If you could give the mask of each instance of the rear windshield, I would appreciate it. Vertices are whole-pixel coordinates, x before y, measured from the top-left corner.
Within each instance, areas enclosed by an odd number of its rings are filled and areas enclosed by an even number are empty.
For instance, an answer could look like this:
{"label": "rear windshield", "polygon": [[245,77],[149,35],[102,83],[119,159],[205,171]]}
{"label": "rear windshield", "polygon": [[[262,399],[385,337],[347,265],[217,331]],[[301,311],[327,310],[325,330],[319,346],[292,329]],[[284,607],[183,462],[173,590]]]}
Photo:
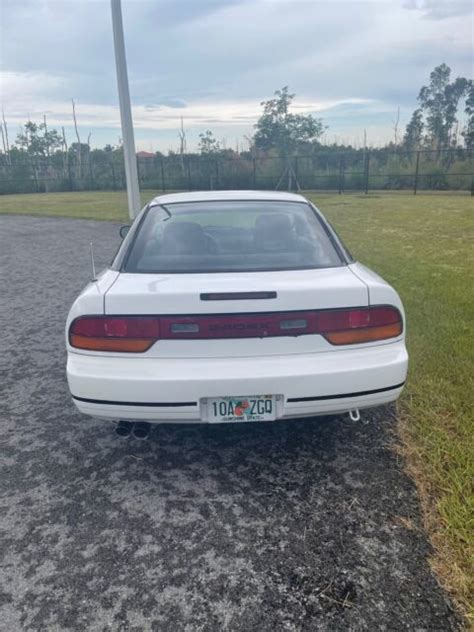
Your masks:
{"label": "rear windshield", "polygon": [[222,202],[179,203],[152,207],[148,210],[127,256],[124,268],[125,272],[159,273],[174,272],[178,273],[263,271],[301,269],[339,266],[343,263],[320,220],[308,204],[268,201]]}

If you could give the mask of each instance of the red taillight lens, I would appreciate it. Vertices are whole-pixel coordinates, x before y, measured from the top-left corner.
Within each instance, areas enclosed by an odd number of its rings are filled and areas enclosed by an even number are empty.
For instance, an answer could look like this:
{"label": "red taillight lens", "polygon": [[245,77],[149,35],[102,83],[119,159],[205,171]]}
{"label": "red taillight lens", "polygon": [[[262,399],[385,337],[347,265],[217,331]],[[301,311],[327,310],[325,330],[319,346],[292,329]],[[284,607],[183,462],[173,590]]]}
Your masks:
{"label": "red taillight lens", "polygon": [[69,338],[71,346],[82,349],[101,351],[136,352],[146,351],[160,336],[160,326],[159,319],[155,317],[112,317],[93,316],[77,318],[71,325],[69,333]]}
{"label": "red taillight lens", "polygon": [[323,312],[319,315],[319,331],[331,344],[338,345],[354,344],[382,340],[399,336],[403,330],[403,324],[400,312],[395,307],[384,306],[359,309],[348,309]]}
{"label": "red taillight lens", "polygon": [[347,345],[382,340],[399,336],[404,329],[400,312],[394,307],[378,306],[368,308],[239,314],[198,315],[194,316],[109,316],[87,316],[78,318],[70,325],[69,338],[71,346],[81,349],[100,351],[131,352],[144,352],[160,339],[168,340],[250,338],[276,337],[321,334],[333,345]]}

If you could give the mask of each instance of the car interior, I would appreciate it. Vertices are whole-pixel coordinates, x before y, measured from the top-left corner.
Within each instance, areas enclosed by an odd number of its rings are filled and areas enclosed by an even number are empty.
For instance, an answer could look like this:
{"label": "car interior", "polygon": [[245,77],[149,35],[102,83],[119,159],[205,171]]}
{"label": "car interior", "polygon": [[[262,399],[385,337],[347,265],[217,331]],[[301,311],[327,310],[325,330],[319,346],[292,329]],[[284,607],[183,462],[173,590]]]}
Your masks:
{"label": "car interior", "polygon": [[333,248],[324,248],[318,240],[303,217],[279,212],[270,213],[266,212],[257,215],[253,226],[205,225],[179,216],[157,222],[154,230],[148,231],[147,237],[141,240],[139,234],[136,245],[127,263],[127,272],[163,272],[180,271],[185,272],[267,269],[276,269],[331,266],[342,264]]}

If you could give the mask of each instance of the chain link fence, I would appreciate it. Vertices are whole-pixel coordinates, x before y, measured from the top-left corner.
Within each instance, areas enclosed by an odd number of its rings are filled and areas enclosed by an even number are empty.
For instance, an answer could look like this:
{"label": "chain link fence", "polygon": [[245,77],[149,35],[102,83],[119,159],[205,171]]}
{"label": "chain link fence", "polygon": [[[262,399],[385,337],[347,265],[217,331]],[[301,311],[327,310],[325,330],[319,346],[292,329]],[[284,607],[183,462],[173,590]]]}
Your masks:
{"label": "chain link fence", "polygon": [[[381,190],[398,190],[416,193],[423,190],[438,191],[464,191],[474,194],[474,167],[472,150],[460,149],[447,150],[391,151],[375,149],[369,150],[336,151],[322,149],[310,155],[296,155],[286,160],[273,156],[253,156],[249,153],[235,154],[228,157],[221,155],[157,155],[137,158],[140,188],[167,191],[182,190],[245,189],[317,190],[339,192]],[[92,190],[120,190],[125,188],[125,178],[121,151],[109,152],[94,150],[79,159],[76,155],[56,153],[50,157],[16,156],[0,155],[0,194],[39,192]]]}

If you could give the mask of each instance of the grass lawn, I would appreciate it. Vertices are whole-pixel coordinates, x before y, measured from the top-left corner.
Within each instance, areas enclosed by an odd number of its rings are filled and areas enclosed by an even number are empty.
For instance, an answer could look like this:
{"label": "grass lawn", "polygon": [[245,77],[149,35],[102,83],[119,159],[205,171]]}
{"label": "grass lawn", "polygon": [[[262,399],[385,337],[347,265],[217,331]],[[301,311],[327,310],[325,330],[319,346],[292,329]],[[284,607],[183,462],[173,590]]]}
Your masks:
{"label": "grass lawn", "polygon": [[[408,384],[399,405],[399,427],[402,449],[407,459],[409,471],[417,482],[425,513],[425,522],[435,548],[432,562],[442,581],[474,623],[474,570],[472,566],[474,555],[474,339],[472,324],[474,312],[474,198],[457,195],[361,194],[345,195],[309,193],[310,197],[332,222],[356,258],[374,269],[397,288],[405,305],[408,321],[408,344],[411,362]],[[78,192],[66,193],[0,196],[0,212],[55,215],[123,221],[127,221],[125,192]],[[146,190],[141,197],[148,201],[154,193]]]}
{"label": "grass lawn", "polygon": [[[51,193],[47,194],[41,193],[10,195],[0,195],[0,213],[14,213],[34,215],[63,216],[92,219],[124,221],[128,221],[127,198],[125,191],[82,191],[77,192]],[[152,191],[142,193],[144,203],[152,197]]]}
{"label": "grass lawn", "polygon": [[374,269],[396,287],[403,300],[408,320],[407,330],[410,365],[408,384],[399,405],[399,430],[410,473],[417,482],[424,509],[425,522],[436,551],[432,563],[443,583],[452,593],[474,624],[474,339],[473,327],[474,307],[474,201],[471,197],[441,196],[324,196],[309,194],[311,198],[329,218],[356,258]]}

